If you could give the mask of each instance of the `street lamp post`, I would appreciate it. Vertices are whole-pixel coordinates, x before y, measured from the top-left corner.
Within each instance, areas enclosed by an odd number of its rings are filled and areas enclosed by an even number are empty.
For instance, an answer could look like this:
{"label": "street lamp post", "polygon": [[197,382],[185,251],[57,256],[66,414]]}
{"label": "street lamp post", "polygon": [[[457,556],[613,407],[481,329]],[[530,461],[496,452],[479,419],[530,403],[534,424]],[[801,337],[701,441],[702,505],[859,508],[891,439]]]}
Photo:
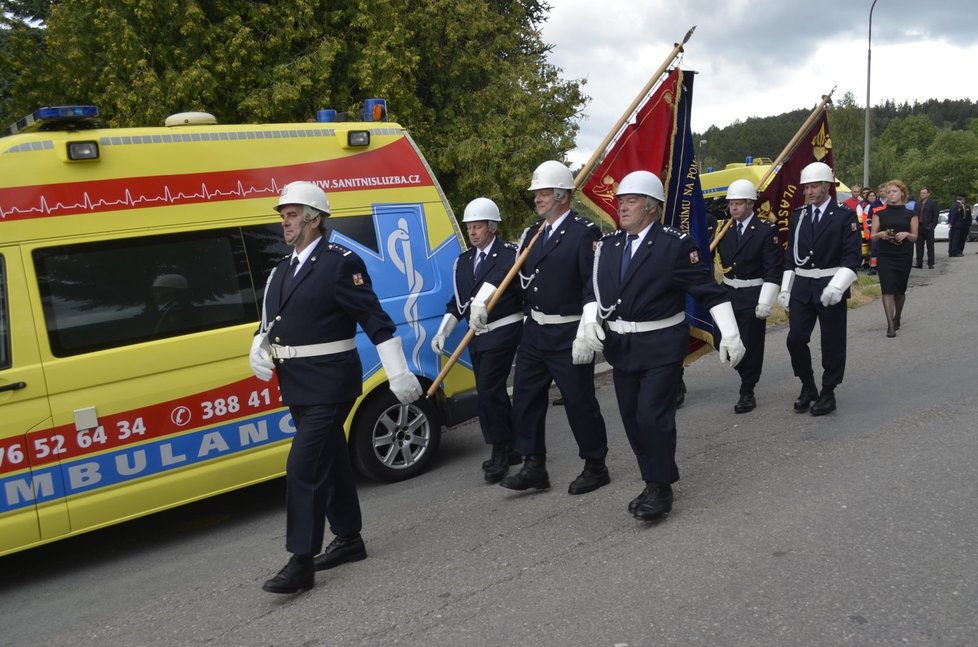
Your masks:
{"label": "street lamp post", "polygon": [[869,182],[870,170],[870,91],[871,65],[872,14],[877,0],[873,0],[869,15],[869,24],[867,58],[867,86],[864,133],[864,162],[863,187],[870,186]]}

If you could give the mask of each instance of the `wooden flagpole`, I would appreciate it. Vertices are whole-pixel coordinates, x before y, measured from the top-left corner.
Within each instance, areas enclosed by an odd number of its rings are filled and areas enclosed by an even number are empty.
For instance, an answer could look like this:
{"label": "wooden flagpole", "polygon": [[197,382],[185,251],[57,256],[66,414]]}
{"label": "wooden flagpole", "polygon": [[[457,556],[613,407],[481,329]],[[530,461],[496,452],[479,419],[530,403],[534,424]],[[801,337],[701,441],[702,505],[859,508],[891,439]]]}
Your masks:
{"label": "wooden flagpole", "polygon": [[689,40],[696,28],[695,24],[685,35],[682,41],[674,44],[674,48],[667,56],[660,67],[652,76],[602,142],[595,150],[588,162],[584,165],[575,178],[575,188],[580,188],[587,179],[612,140],[644,100],[666,70],[683,50],[685,43]]}
{"label": "wooden flagpole", "polygon": [[[808,131],[825,108],[826,104],[831,103],[831,96],[837,88],[833,87],[827,95],[823,95],[821,101],[806,120],[773,163],[769,167],[755,188],[759,191],[776,171],[779,166],[789,155],[793,153],[800,140]],[[710,251],[713,252],[732,224],[733,218],[727,218],[722,227],[715,233],[714,238],[710,245]]]}

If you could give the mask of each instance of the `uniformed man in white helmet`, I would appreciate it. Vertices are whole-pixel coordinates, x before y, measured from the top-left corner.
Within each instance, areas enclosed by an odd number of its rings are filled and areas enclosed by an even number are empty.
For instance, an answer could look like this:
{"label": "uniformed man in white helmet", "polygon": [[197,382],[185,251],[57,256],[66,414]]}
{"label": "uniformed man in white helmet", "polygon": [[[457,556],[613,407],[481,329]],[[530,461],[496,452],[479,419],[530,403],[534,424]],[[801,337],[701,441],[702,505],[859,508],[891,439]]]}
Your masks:
{"label": "uniformed man in white helmet", "polygon": [[[362,259],[351,250],[329,241],[326,220],[330,212],[326,193],[313,183],[300,181],[287,184],[274,208],[281,214],[284,239],[295,250],[274,269],[266,284],[261,327],[254,339],[249,359],[255,376],[267,381],[276,372],[283,402],[288,405],[296,431],[286,465],[287,505],[286,549],[293,555],[282,571],[262,585],[268,593],[293,593],[313,587],[314,572],[365,558],[360,507],[343,424],[362,390],[362,368],[355,341],[357,324],[376,346],[393,394],[404,404],[417,400],[423,394],[418,378],[409,371],[393,321],[381,307]],[[335,538],[321,554],[327,520]]]}
{"label": "uniformed man in white helmet", "polygon": [[438,331],[432,342],[432,349],[439,354],[452,352],[445,344],[459,321],[465,319],[477,333],[468,346],[476,381],[479,419],[485,442],[492,447],[490,458],[482,463],[484,479],[490,483],[496,483],[506,475],[511,465],[521,462],[520,456],[513,449],[512,410],[507,383],[523,327],[523,308],[522,291],[513,283],[502,293],[491,312],[487,312],[487,303],[515,262],[516,247],[497,238],[497,228],[501,220],[498,206],[488,198],[478,197],[465,207],[463,219],[472,248],[461,254],[455,262],[453,278],[453,294]]}
{"label": "uniformed man in white helmet", "polygon": [[600,236],[599,228],[588,219],[578,216],[570,207],[574,181],[571,171],[559,161],[547,161],[538,166],[533,174],[530,186],[539,220],[524,231],[520,247],[542,228],[543,232],[528,255],[519,275],[521,286],[526,292],[528,315],[524,327],[514,373],[513,416],[515,436],[514,449],[526,458],[520,472],[504,478],[499,485],[513,490],[542,489],[551,487],[545,464],[547,452],[545,434],[549,387],[555,382],[560,390],[568,420],[584,463],[583,471],[567,486],[571,495],[587,494],[611,482],[605,459],[608,451],[606,428],[594,391],[594,353],[584,343],[582,327],[583,306],[589,294],[595,246]]}
{"label": "uniformed man in white helmet", "polygon": [[[800,182],[807,205],[793,211],[789,218],[788,244],[785,256],[785,269],[778,301],[789,313],[789,332],[786,341],[794,373],[801,381],[802,387],[793,409],[800,414],[809,411],[814,416],[824,415],[836,410],[835,387],[843,381],[846,360],[847,300],[860,263],[860,233],[856,213],[831,199],[830,190],[835,181],[832,169],[824,162],[812,162],[801,171]],[[823,369],[821,391],[816,386],[809,343],[816,321],[820,327],[822,365]]]}
{"label": "uniformed man in white helmet", "polygon": [[726,196],[729,215],[734,220],[715,249],[720,258],[724,285],[733,307],[739,332],[746,348],[746,355],[736,368],[741,378],[739,398],[734,407],[735,413],[747,413],[756,407],[755,387],[761,375],[764,355],[766,322],[778,293],[783,267],[783,252],[777,229],[767,221],[759,219],[752,210],[758,195],[754,184],[745,178],[730,183]]}
{"label": "uniformed man in white helmet", "polygon": [[719,348],[720,360],[736,366],[745,353],[730,302],[723,288],[716,283],[712,269],[690,235],[661,224],[664,195],[662,181],[650,171],[635,171],[623,177],[617,188],[621,230],[604,236],[598,249],[591,301],[584,308],[584,338],[591,350],[602,351],[611,365],[619,409],[629,442],[637,459],[646,488],[628,504],[628,512],[640,521],[658,521],[673,508],[672,484],[680,479],[676,460],[675,385],[680,376],[689,345],[689,329],[685,311],[686,295],[691,295],[708,308],[722,334]]}

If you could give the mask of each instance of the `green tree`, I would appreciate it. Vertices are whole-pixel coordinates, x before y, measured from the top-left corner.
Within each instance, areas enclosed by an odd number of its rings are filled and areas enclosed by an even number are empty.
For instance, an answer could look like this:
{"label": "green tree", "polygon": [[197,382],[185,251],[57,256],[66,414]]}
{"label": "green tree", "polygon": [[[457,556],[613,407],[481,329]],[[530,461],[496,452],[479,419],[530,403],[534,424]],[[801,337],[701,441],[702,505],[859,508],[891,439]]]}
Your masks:
{"label": "green tree", "polygon": [[560,71],[545,61],[549,48],[539,37],[549,7],[541,0],[297,0],[179,0],[171,4],[145,0],[75,0],[51,5],[41,43],[29,48],[29,26],[21,22],[6,60],[10,86],[2,105],[7,124],[41,104],[97,103],[108,126],[160,124],[168,114],[188,110],[210,111],[222,122],[304,121],[327,106],[356,115],[364,98],[388,98],[391,117],[411,130],[457,212],[471,199],[482,194],[497,201],[505,214],[504,231],[511,236],[531,217],[526,189],[533,167],[547,159],[560,159],[574,146],[577,119],[586,101],[581,81],[560,79]]}

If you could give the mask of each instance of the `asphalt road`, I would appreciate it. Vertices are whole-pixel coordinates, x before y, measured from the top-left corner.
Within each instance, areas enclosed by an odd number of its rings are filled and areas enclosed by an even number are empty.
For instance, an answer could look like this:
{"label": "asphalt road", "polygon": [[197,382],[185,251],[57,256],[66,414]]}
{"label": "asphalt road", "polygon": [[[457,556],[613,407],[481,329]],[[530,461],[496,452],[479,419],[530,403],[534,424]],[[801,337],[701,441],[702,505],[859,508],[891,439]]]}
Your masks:
{"label": "asphalt road", "polygon": [[850,311],[848,366],[836,413],[818,419],[791,411],[799,386],[788,364],[784,326],[770,330],[764,375],[757,391],[759,409],[736,416],[737,376],[712,353],[687,369],[688,398],[678,417],[680,480],[673,513],[658,526],[636,522],[624,508],[643,487],[620,423],[609,374],[599,378],[598,395],[609,427],[611,485],[586,496],[569,496],[565,487],[581,469],[562,408],[552,408],[549,421],[551,491],[521,495],[482,482],[479,464],[487,454],[475,425],[464,425],[447,433],[436,470],[397,485],[361,484],[369,559],[321,574],[313,591],[295,597],[266,594],[259,585],[285,562],[283,484],[279,481],[0,560],[0,645],[366,645],[389,646],[888,645],[978,645],[978,564],[976,369],[978,362],[978,257],[972,244],[963,259],[947,259],[942,245],[937,270],[914,270],[901,332],[887,340],[879,301]]}

